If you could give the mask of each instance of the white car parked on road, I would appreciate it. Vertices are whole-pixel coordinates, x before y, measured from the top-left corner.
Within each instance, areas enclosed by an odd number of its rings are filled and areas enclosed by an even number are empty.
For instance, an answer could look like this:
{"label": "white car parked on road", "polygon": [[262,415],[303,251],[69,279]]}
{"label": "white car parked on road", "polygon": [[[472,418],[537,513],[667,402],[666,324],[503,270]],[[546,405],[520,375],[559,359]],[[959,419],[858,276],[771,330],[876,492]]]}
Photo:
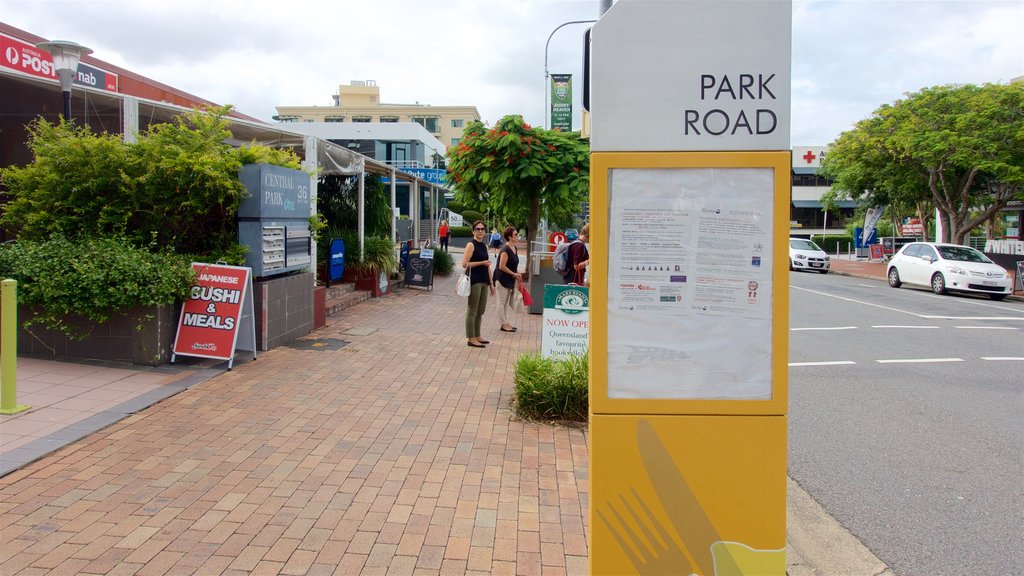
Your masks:
{"label": "white car parked on road", "polygon": [[798,238],[790,238],[789,259],[789,270],[809,270],[816,271],[822,274],[828,273],[830,266],[830,258],[823,250],[810,240]]}
{"label": "white car parked on road", "polygon": [[1001,300],[1012,292],[1012,280],[1007,271],[993,262],[978,250],[963,245],[917,242],[906,245],[892,257],[887,267],[887,277],[890,286],[897,288],[903,283],[929,286],[937,295],[952,291],[987,294],[992,300]]}

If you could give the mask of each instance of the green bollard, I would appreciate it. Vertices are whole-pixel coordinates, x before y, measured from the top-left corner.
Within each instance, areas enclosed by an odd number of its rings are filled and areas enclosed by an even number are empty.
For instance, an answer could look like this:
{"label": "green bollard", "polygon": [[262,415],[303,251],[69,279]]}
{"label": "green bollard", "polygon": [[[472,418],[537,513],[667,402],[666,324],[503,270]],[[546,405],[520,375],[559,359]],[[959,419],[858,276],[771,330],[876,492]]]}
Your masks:
{"label": "green bollard", "polygon": [[2,307],[2,322],[0,322],[0,346],[3,352],[0,362],[0,414],[14,414],[29,409],[30,405],[17,405],[16,400],[17,335],[17,282],[11,278],[1,281],[2,296],[0,303]]}

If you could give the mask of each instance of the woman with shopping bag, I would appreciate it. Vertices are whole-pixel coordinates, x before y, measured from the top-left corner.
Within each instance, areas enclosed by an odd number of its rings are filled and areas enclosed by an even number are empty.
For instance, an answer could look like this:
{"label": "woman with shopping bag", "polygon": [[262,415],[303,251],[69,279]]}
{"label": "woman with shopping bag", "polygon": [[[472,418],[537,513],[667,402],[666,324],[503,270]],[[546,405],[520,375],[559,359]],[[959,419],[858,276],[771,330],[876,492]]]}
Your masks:
{"label": "woman with shopping bag", "polygon": [[503,236],[505,243],[500,250],[493,280],[496,288],[500,305],[499,312],[499,319],[501,323],[500,330],[504,332],[516,332],[517,328],[510,322],[511,314],[514,310],[518,292],[517,283],[521,282],[522,276],[518,271],[519,261],[517,248],[515,244],[518,239],[518,232],[514,227],[509,226],[504,229]]}

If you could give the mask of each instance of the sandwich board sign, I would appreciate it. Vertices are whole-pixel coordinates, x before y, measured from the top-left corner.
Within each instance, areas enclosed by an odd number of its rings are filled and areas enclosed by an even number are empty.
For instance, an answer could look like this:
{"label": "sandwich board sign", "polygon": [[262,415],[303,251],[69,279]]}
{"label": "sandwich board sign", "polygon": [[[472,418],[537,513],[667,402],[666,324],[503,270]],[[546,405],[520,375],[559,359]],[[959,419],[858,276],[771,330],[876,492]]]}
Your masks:
{"label": "sandwich board sign", "polygon": [[251,268],[216,264],[192,263],[197,278],[182,308],[171,358],[172,364],[178,355],[227,360],[229,370],[233,365],[234,354],[236,350],[252,351],[252,359],[256,359],[256,347],[253,302],[250,286]]}

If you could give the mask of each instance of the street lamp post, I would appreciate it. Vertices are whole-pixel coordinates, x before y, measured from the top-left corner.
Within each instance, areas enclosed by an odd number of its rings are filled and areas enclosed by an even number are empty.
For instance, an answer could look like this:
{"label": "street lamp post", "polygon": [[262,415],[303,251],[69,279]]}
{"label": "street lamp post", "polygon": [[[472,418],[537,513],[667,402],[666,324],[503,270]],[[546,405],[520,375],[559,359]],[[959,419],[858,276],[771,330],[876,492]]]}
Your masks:
{"label": "street lamp post", "polygon": [[82,56],[90,54],[92,50],[73,42],[67,41],[55,40],[53,41],[37,43],[36,47],[51,54],[54,63],[55,71],[63,93],[63,108],[65,121],[71,121],[71,88]]}
{"label": "street lamp post", "polygon": [[548,62],[548,50],[551,38],[560,29],[565,26],[573,24],[588,24],[597,22],[597,20],[580,20],[578,21],[568,21],[556,27],[550,34],[545,45],[544,67],[545,79],[543,113],[542,117],[544,120],[542,127],[548,125],[548,96],[550,89]]}

